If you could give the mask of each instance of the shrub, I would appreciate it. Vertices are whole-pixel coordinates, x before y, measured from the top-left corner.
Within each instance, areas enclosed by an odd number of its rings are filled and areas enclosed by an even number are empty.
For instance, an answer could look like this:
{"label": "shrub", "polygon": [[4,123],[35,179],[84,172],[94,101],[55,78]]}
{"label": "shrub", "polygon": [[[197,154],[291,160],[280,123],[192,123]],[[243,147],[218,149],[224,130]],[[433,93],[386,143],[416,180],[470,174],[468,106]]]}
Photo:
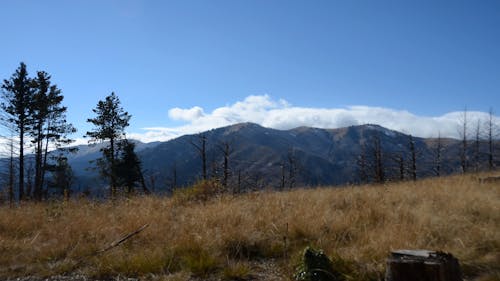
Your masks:
{"label": "shrub", "polygon": [[315,250],[310,247],[306,247],[303,253],[302,260],[301,264],[298,266],[297,271],[295,275],[295,280],[300,281],[330,281],[343,280],[338,273],[334,272],[332,261],[328,257],[322,250]]}

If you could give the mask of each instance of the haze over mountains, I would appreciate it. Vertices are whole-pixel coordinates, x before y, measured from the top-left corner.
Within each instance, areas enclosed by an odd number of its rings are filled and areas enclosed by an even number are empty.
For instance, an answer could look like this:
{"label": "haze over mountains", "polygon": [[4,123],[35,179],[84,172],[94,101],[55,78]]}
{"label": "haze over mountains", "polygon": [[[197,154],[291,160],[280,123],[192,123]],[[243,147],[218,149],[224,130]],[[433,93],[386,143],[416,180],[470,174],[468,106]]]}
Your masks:
{"label": "haze over mountains", "polygon": [[[136,151],[141,160],[147,185],[156,192],[166,191],[176,187],[188,185],[202,178],[202,164],[200,154],[195,145],[201,146],[201,136],[206,137],[207,173],[209,177],[223,178],[224,147],[227,143],[230,152],[228,158],[229,186],[243,190],[269,188],[327,185],[339,185],[361,182],[360,169],[360,158],[362,154],[366,161],[366,181],[373,181],[372,161],[375,152],[374,142],[379,140],[386,179],[392,180],[400,179],[402,164],[404,169],[404,177],[409,178],[410,160],[410,136],[405,134],[376,125],[364,125],[333,129],[322,129],[307,127],[301,127],[289,130],[278,130],[266,128],[253,123],[242,123],[212,130],[195,135],[187,135],[165,142],[143,143],[137,142]],[[79,146],[79,153],[69,156],[69,161],[73,168],[76,178],[75,187],[79,190],[95,190],[99,186],[104,186],[96,172],[91,169],[90,161],[100,157],[99,149],[103,144],[91,146]],[[437,140],[413,137],[416,155],[417,178],[436,175]],[[460,171],[460,141],[453,139],[442,139],[441,162],[441,175]],[[473,166],[473,157],[471,153],[469,163]],[[483,147],[480,161],[484,162]]]}

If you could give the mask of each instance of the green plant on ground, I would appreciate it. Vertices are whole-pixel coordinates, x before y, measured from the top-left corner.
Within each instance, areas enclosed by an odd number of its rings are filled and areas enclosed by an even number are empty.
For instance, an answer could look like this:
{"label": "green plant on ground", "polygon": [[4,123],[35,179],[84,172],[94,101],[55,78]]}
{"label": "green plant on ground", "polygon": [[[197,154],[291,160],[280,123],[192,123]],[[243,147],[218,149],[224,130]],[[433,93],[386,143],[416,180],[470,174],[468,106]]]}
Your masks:
{"label": "green plant on ground", "polygon": [[332,261],[328,257],[322,250],[316,250],[310,247],[306,247],[303,253],[301,262],[297,269],[295,276],[295,280],[300,281],[330,281],[343,280],[340,274],[334,271]]}

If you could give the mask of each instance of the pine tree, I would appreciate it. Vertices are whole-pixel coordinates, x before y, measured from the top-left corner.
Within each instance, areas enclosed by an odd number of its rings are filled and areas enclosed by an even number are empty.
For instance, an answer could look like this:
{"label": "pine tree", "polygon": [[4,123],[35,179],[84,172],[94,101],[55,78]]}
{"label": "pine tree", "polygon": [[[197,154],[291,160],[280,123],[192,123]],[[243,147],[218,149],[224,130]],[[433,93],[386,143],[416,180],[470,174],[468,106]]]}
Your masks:
{"label": "pine tree", "polygon": [[21,62],[19,67],[11,77],[9,80],[4,80],[2,87],[2,102],[0,105],[1,108],[7,115],[6,121],[12,124],[19,138],[19,171],[18,175],[19,189],[19,199],[21,200],[25,199],[25,193],[24,184],[25,178],[24,169],[24,143],[26,134],[30,129],[31,124],[30,111],[31,101],[33,97],[32,79],[29,78],[26,66],[25,64]]}
{"label": "pine tree", "polygon": [[124,140],[119,143],[120,156],[117,162],[116,174],[117,178],[118,184],[125,187],[127,194],[133,194],[136,184],[141,184],[145,193],[149,193],[149,190],[146,188],[141,167],[141,162],[135,152],[135,144],[127,140]]}
{"label": "pine tree", "polygon": [[129,121],[131,117],[121,106],[119,98],[114,92],[107,96],[104,101],[99,101],[96,107],[93,111],[97,116],[94,118],[87,119],[87,121],[95,126],[95,129],[86,133],[86,136],[91,138],[90,143],[109,141],[109,145],[101,150],[103,154],[103,158],[99,159],[98,165],[101,170],[101,174],[109,179],[110,183],[110,194],[112,198],[116,196],[117,181],[116,170],[117,165],[116,161],[118,151],[117,147],[118,141],[122,139],[125,134],[124,130],[129,125]]}
{"label": "pine tree", "polygon": [[64,98],[59,88],[55,85],[51,85],[51,76],[45,72],[39,71],[36,78],[32,82],[32,86],[34,90],[33,99],[30,108],[30,115],[33,121],[30,133],[35,149],[35,179],[34,184],[35,198],[40,200],[43,193],[43,189],[48,162],[49,144],[58,149],[63,150],[62,147],[72,142],[72,139],[67,138],[68,135],[77,131],[73,126],[66,121],[66,114],[67,108],[61,105]]}

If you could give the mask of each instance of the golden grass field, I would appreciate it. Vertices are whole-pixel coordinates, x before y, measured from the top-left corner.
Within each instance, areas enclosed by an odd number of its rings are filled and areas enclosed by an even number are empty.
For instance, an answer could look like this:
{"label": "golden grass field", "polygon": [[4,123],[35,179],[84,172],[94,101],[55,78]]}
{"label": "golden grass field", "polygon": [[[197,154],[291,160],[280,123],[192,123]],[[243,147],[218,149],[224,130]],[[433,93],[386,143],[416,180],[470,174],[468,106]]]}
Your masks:
{"label": "golden grass field", "polygon": [[[177,193],[173,198],[155,197],[135,197],[102,203],[84,200],[71,200],[66,202],[26,203],[14,208],[0,206],[0,279],[19,276],[46,276],[77,273],[94,278],[106,278],[119,275],[162,280],[291,280],[302,251],[307,244],[323,249],[351,280],[381,280],[385,271],[385,260],[391,249],[429,249],[450,252],[458,258],[467,280],[500,280],[500,183],[479,183],[477,179],[480,175],[465,175],[383,185],[334,188],[300,189],[282,192],[267,191],[240,195],[220,195],[204,200],[193,200],[188,192]],[[100,254],[95,253],[122,236],[133,231],[146,223],[150,226],[118,246]]]}

